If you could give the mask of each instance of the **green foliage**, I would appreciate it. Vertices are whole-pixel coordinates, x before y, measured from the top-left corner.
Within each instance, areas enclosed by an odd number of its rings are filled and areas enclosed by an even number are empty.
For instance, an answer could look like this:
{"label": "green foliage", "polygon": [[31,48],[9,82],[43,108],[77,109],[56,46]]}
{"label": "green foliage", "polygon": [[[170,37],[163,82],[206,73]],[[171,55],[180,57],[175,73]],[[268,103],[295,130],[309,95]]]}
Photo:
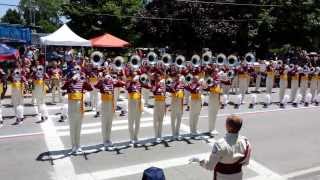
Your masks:
{"label": "green foliage", "polygon": [[136,12],[142,8],[142,0],[100,0],[98,1],[88,1],[84,4],[78,1],[71,1],[71,3],[63,6],[63,15],[71,20],[68,24],[75,32],[87,38],[91,38],[105,33],[107,32],[113,34],[122,38],[126,40],[132,40],[137,38],[136,34],[135,34],[133,29],[134,23],[131,18],[123,17],[126,16],[134,16]]}
{"label": "green foliage", "polygon": [[[52,32],[58,28],[62,23],[60,20],[61,11],[61,7],[63,3],[67,0],[31,0],[32,3],[30,5],[30,0],[20,0],[19,7],[20,10],[25,20],[28,25],[32,24],[30,17],[30,13],[32,11],[31,16],[34,17],[35,22],[35,26],[36,25],[42,26],[41,27],[44,32]],[[30,6],[32,10],[30,11],[30,10]]]}
{"label": "green foliage", "polygon": [[20,13],[16,10],[14,9],[8,9],[5,14],[1,19],[1,22],[5,23],[14,24],[22,24],[23,22],[23,20]]}

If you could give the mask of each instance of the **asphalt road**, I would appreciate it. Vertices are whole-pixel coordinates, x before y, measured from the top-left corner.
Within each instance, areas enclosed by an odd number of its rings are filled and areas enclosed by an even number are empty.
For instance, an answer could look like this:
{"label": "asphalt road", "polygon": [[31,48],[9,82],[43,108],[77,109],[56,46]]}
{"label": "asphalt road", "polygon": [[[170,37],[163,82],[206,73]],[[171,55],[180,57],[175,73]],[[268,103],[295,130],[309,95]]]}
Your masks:
{"label": "asphalt road", "polygon": [[[100,150],[102,141],[99,118],[94,118],[94,112],[87,112],[83,123],[81,141],[85,151],[85,155],[75,156],[66,156],[70,146],[68,122],[58,123],[60,108],[61,104],[53,105],[47,105],[50,117],[45,123],[38,123],[39,119],[35,114],[34,107],[28,105],[31,99],[26,99],[25,111],[27,115],[24,123],[17,126],[12,125],[15,121],[11,107],[7,106],[9,99],[3,101],[4,126],[0,130],[0,179],[16,180],[29,179],[96,179],[135,180],[141,179],[143,170],[151,166],[156,166],[164,169],[167,180],[187,180],[212,179],[212,173],[201,168],[196,164],[188,164],[188,159],[195,156],[207,157],[211,149],[210,143],[223,136],[225,132],[224,128],[225,118],[232,113],[240,115],[245,121],[241,134],[248,137],[253,147],[253,158],[249,166],[244,169],[244,177],[251,180],[276,179],[290,179],[313,180],[320,179],[320,137],[319,133],[320,121],[320,107],[313,106],[305,107],[300,105],[297,109],[289,105],[284,109],[279,109],[277,102],[277,93],[273,93],[273,99],[274,103],[265,109],[260,104],[249,110],[247,103],[236,109],[230,105],[219,111],[217,124],[218,136],[213,138],[204,136],[197,140],[186,138],[180,141],[168,141],[159,144],[153,143],[153,139],[152,108],[144,108],[139,136],[142,145],[135,148],[128,146],[129,134],[128,130],[127,117],[118,117],[119,111],[113,125],[112,140],[116,145],[115,150],[105,151]],[[207,117],[208,107],[203,107],[199,123],[199,132],[205,132],[208,126]],[[188,112],[185,112],[181,128],[181,134],[187,134],[189,130]],[[163,134],[169,137],[171,132],[169,114],[165,119]],[[262,98],[262,93],[258,97],[259,102]],[[122,104],[127,103],[124,97]],[[236,98],[231,95],[231,99]]]}

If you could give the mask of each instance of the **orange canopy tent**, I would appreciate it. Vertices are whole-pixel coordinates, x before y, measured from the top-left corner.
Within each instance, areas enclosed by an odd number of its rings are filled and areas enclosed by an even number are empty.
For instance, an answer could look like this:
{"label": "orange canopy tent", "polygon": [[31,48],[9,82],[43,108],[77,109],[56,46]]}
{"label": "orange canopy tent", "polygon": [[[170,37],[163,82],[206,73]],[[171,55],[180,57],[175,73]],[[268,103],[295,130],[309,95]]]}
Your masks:
{"label": "orange canopy tent", "polygon": [[119,48],[124,47],[129,45],[129,43],[108,33],[105,34],[91,39],[90,40],[93,47],[110,47]]}

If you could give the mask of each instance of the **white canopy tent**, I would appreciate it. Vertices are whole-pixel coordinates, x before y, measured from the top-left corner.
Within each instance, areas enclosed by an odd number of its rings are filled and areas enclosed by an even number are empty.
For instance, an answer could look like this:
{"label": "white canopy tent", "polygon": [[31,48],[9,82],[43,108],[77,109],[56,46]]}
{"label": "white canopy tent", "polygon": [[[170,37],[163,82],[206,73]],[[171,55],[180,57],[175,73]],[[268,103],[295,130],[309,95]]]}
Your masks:
{"label": "white canopy tent", "polygon": [[64,25],[57,30],[51,34],[47,36],[43,37],[40,38],[41,44],[47,46],[53,45],[54,46],[78,46],[82,47],[87,46],[91,46],[91,42],[90,41],[83,38],[74,33],[65,23]]}

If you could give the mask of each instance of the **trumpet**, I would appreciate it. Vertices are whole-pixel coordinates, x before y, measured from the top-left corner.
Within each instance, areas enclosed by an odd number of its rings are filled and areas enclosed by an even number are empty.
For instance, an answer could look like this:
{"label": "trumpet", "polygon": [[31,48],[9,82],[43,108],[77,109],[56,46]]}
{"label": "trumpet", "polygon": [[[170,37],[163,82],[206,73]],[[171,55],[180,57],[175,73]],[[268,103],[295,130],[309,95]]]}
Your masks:
{"label": "trumpet", "polygon": [[98,51],[94,51],[91,55],[90,57],[91,61],[91,62],[95,67],[99,67],[103,65],[104,61],[104,56],[102,52]]}
{"label": "trumpet", "polygon": [[121,71],[123,69],[124,65],[124,61],[123,57],[119,56],[118,56],[114,58],[113,69],[117,71]]}
{"label": "trumpet", "polygon": [[201,60],[199,55],[193,55],[191,58],[191,63],[194,68],[199,67],[201,64]]}
{"label": "trumpet", "polygon": [[147,58],[149,65],[153,66],[154,65],[157,63],[158,57],[156,53],[154,52],[150,52],[147,54]]}
{"label": "trumpet", "polygon": [[237,66],[239,63],[238,58],[234,55],[230,55],[229,57],[228,55],[227,62],[228,66],[233,67]]}
{"label": "trumpet", "polygon": [[175,66],[179,68],[180,69],[184,67],[185,65],[184,66],[185,62],[185,57],[181,55],[178,55],[175,60]]}
{"label": "trumpet", "polygon": [[139,68],[141,64],[141,59],[139,55],[134,55],[130,57],[129,61],[129,65],[135,70],[139,69]]}
{"label": "trumpet", "polygon": [[227,59],[226,55],[225,55],[221,53],[217,56],[216,60],[217,62],[216,63],[221,66],[224,66],[222,65],[226,64]]}
{"label": "trumpet", "polygon": [[165,53],[162,57],[161,60],[167,68],[168,67],[172,64],[172,58],[170,54]]}

